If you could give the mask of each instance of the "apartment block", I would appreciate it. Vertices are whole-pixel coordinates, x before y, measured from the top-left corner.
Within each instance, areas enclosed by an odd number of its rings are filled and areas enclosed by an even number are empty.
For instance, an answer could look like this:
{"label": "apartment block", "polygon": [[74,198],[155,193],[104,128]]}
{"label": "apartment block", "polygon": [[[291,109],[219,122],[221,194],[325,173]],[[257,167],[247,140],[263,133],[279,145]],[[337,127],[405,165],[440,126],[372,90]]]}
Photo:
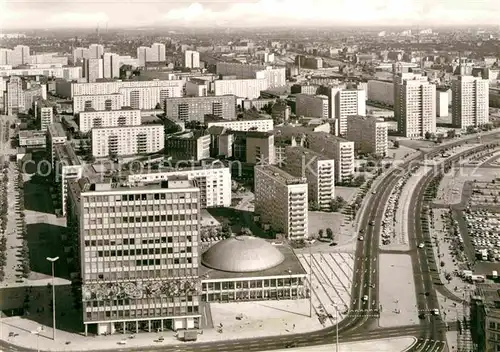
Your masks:
{"label": "apartment block", "polygon": [[66,133],[63,128],[62,124],[58,123],[53,123],[55,124],[51,124],[47,127],[46,136],[46,146],[50,156],[50,160],[53,170],[55,170],[55,148],[57,145],[61,145],[67,142],[67,137]]}
{"label": "apartment block", "polygon": [[470,346],[464,346],[467,350],[481,352],[497,351],[500,350],[500,341],[497,336],[500,329],[500,285],[496,283],[477,283],[475,291],[471,294],[470,301],[470,329],[471,337]]}
{"label": "apartment block", "polygon": [[116,110],[106,110],[104,111],[88,110],[80,112],[78,116],[79,131],[82,133],[88,133],[92,128],[105,127],[132,126],[137,126],[141,124],[141,110],[124,107],[122,109]]}
{"label": "apartment block", "polygon": [[40,122],[40,130],[43,131],[47,130],[48,126],[56,122],[54,116],[54,108],[52,104],[46,100],[39,99],[34,101],[33,105],[33,109],[36,120],[37,118]]}
{"label": "apartment block", "polygon": [[27,65],[27,68],[17,69],[0,67],[0,77],[21,76],[45,76],[64,79],[67,80],[76,80],[83,77],[83,72],[82,67],[59,67],[39,68],[35,68],[34,65]]}
{"label": "apartment block", "polygon": [[428,82],[427,77],[411,73],[406,73],[395,78],[395,100],[394,109],[395,117],[398,122],[398,132],[403,136],[409,138],[423,138],[427,132],[432,133],[436,133],[436,86]]}
{"label": "apartment block", "polygon": [[82,178],[83,174],[83,165],[76,154],[72,145],[70,142],[64,142],[54,146],[53,161],[54,159],[55,181],[58,189],[59,197],[59,208],[61,212],[61,215],[66,216],[67,212],[67,198],[68,182]]}
{"label": "apartment block", "polygon": [[166,116],[187,122],[188,121],[198,121],[203,122],[205,115],[211,115],[230,120],[236,119],[236,95],[227,95],[225,96],[197,97],[169,98],[165,99],[164,105],[164,109]]}
{"label": "apartment block", "polygon": [[211,139],[210,135],[205,133],[202,131],[194,130],[196,131],[187,131],[168,136],[165,140],[165,152],[166,156],[170,157],[174,160],[179,161],[198,161],[210,158],[210,147]]}
{"label": "apartment block", "polygon": [[284,234],[289,239],[302,239],[308,237],[308,190],[307,179],[303,177],[296,177],[275,166],[268,165],[266,166],[255,166],[254,172],[255,212],[260,218],[260,223],[269,225],[274,230]]}
{"label": "apartment block", "polygon": [[335,196],[335,160],[327,158],[321,154],[300,146],[289,146],[285,148],[284,170],[296,177],[306,177],[308,186],[308,197],[309,203],[317,205],[319,209],[326,210],[330,209],[331,203]]}
{"label": "apartment block", "polygon": [[115,78],[119,78],[120,76],[120,67],[122,62],[120,55],[113,53],[104,53],[102,57],[103,63],[103,78],[107,78],[110,79]]}
{"label": "apartment block", "polygon": [[355,148],[358,153],[377,155],[383,157],[387,156],[388,150],[388,124],[382,119],[371,116],[351,116],[348,120],[346,139],[354,142]]}
{"label": "apartment block", "polygon": [[448,117],[449,115],[449,93],[451,93],[447,90],[441,90],[437,89],[436,92],[436,115],[440,117]]}
{"label": "apartment block", "polygon": [[120,94],[98,94],[94,95],[82,95],[74,96],[73,101],[73,113],[75,114],[89,110],[96,111],[115,110],[119,110],[124,106],[123,101],[123,96]]}
{"label": "apartment block", "polygon": [[157,125],[152,124],[150,125],[130,126],[108,127],[93,128],[91,131],[92,147],[92,154],[94,157],[125,156],[154,153],[161,151],[165,147],[164,126],[159,124]]}
{"label": "apartment block", "polygon": [[232,156],[237,160],[251,164],[262,165],[272,165],[276,163],[274,143],[274,135],[268,132],[248,131],[230,131],[226,134],[233,134],[232,143]]}
{"label": "apartment block", "polygon": [[364,90],[360,89],[341,89],[336,95],[336,100],[335,105],[336,113],[335,115],[338,122],[339,133],[344,136],[347,131],[347,121],[350,116],[359,115],[366,116],[366,94]]}
{"label": "apartment block", "polygon": [[193,78],[186,82],[186,96],[191,97],[206,97],[209,90],[209,82],[208,80],[198,79],[193,79]]}
{"label": "apartment block", "polygon": [[368,100],[373,102],[378,103],[384,104],[388,106],[394,106],[394,82],[390,81],[369,80],[367,83],[367,96]]}
{"label": "apartment block", "polygon": [[238,131],[247,131],[251,130],[254,131],[267,132],[273,130],[274,126],[273,119],[268,119],[264,118],[260,119],[243,119],[237,120],[215,119],[207,117],[205,119],[205,125],[207,129],[214,126],[223,127],[231,130]]}
{"label": "apartment block", "polygon": [[81,277],[83,320],[86,334],[90,328],[100,334],[111,334],[118,330],[135,332],[144,331],[154,332],[166,330],[193,329],[200,328],[199,296],[201,287],[198,271],[198,253],[200,210],[199,206],[200,190],[189,180],[181,178],[135,187],[130,187],[109,183],[92,182],[88,177],[68,183],[68,232],[76,235],[74,252],[79,253],[78,267]]}
{"label": "apartment block", "polygon": [[255,99],[259,97],[262,90],[268,89],[268,84],[266,79],[225,79],[214,81],[214,92],[215,96],[221,96],[230,94],[234,94],[238,97],[248,99]]}
{"label": "apartment block", "polygon": [[328,97],[323,95],[297,94],[296,99],[296,116],[312,117],[325,118],[325,119],[329,118],[329,104]]}
{"label": "apartment block", "polygon": [[166,61],[166,48],[165,44],[159,43],[154,43],[149,47],[142,46],[137,49],[137,55],[139,66],[145,67],[147,62],[162,62]]}
{"label": "apartment block", "polygon": [[454,126],[463,129],[470,127],[479,127],[489,122],[489,81],[480,77],[466,76],[460,76],[452,82],[452,122]]}
{"label": "apartment block", "polygon": [[167,168],[161,168],[157,170],[147,171],[140,173],[133,173],[127,176],[127,181],[131,184],[141,184],[162,181],[167,181],[173,177],[186,177],[194,182],[200,189],[200,208],[221,207],[229,207],[231,203],[231,175],[230,168],[222,165],[218,160],[214,162],[204,162],[200,165],[184,164],[180,164]]}
{"label": "apartment block", "polygon": [[104,77],[103,66],[103,59],[99,58],[91,58],[87,59],[84,59],[83,64],[83,75],[84,77],[88,83],[93,83],[97,81],[95,80],[101,79]]}
{"label": "apartment block", "polygon": [[6,84],[5,103],[5,111],[7,115],[12,115],[24,111],[25,107],[25,102],[23,90],[23,86],[21,77],[15,76],[11,76]]}
{"label": "apartment block", "polygon": [[183,63],[185,68],[199,68],[200,66],[200,53],[196,51],[188,50],[187,49],[184,53],[184,61]]}
{"label": "apartment block", "polygon": [[258,64],[245,64],[225,62],[218,62],[216,65],[216,73],[219,75],[233,75],[242,78],[263,78],[267,80],[269,88],[281,87],[286,85],[286,67],[275,67]]}
{"label": "apartment block", "polygon": [[335,161],[335,180],[339,183],[348,182],[353,179],[355,164],[354,162],[355,158],[355,149],[354,142],[338,137],[329,134],[325,132],[313,132],[307,134],[305,144],[308,148],[318,153],[320,153]]}

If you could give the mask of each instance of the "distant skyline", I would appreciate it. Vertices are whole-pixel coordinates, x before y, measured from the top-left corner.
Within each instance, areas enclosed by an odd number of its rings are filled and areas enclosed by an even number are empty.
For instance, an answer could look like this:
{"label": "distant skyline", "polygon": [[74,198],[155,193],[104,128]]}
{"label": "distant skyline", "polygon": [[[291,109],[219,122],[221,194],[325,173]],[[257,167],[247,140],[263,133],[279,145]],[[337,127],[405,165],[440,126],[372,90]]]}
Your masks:
{"label": "distant skyline", "polygon": [[219,0],[194,2],[178,0],[161,2],[161,0],[153,1],[131,0],[127,2],[119,0],[98,1],[72,0],[49,1],[35,0],[28,1],[16,0],[0,0],[0,29],[17,29],[94,28],[98,26],[111,28],[167,26],[178,27],[224,27],[325,26],[357,25],[370,26],[383,26],[482,25],[494,25],[499,23],[500,7],[497,0],[311,0],[301,1],[297,0],[223,1]]}

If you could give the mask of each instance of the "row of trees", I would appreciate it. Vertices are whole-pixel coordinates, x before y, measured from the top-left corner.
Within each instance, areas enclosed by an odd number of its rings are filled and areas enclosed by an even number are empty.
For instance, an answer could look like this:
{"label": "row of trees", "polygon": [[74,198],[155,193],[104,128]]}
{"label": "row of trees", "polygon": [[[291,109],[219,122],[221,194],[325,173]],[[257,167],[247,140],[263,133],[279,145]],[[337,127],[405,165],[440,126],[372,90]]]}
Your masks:
{"label": "row of trees", "polygon": [[8,211],[8,207],[7,186],[9,179],[7,173],[8,164],[6,163],[3,167],[3,173],[2,180],[0,186],[0,190],[1,194],[0,199],[0,259],[0,282],[4,281],[5,275],[5,269],[7,257],[7,239],[5,233],[7,226],[8,216],[7,218]]}
{"label": "row of trees", "polygon": [[17,175],[17,181],[16,185],[19,197],[19,209],[18,214],[21,220],[20,230],[21,232],[22,244],[20,252],[21,260],[21,266],[23,277],[27,278],[31,271],[30,260],[27,231],[27,226],[25,218],[24,197],[24,183],[22,171],[19,168]]}

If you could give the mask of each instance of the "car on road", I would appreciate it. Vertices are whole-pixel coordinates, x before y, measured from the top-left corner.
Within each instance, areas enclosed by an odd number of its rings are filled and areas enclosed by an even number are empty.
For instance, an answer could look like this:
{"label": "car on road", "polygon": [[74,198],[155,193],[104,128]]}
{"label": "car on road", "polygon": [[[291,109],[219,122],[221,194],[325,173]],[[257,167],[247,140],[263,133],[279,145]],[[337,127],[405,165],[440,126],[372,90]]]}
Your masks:
{"label": "car on road", "polygon": [[285,345],[285,348],[293,348],[298,347],[298,344],[295,342],[291,343],[289,343]]}
{"label": "car on road", "polygon": [[364,229],[360,229],[359,233],[362,234],[364,233]]}
{"label": "car on road", "polygon": [[425,244],[424,243],[420,243],[418,246],[418,248],[424,248],[425,246]]}
{"label": "car on road", "polygon": [[434,316],[438,316],[440,313],[438,309],[434,309],[433,308],[432,313]]}
{"label": "car on road", "polygon": [[374,220],[371,220],[369,223],[370,226],[374,226],[375,224]]}
{"label": "car on road", "polygon": [[364,295],[362,299],[363,299],[364,302],[368,301],[368,295]]}
{"label": "car on road", "polygon": [[375,288],[375,284],[373,283],[371,284],[370,285],[371,288]]}
{"label": "car on road", "polygon": [[377,193],[374,189],[372,192],[372,194],[376,194]]}
{"label": "car on road", "polygon": [[420,313],[418,316],[419,319],[425,319],[426,316],[425,313]]}
{"label": "car on road", "polygon": [[360,241],[363,241],[364,239],[364,235],[363,237],[362,235],[358,237],[359,242]]}

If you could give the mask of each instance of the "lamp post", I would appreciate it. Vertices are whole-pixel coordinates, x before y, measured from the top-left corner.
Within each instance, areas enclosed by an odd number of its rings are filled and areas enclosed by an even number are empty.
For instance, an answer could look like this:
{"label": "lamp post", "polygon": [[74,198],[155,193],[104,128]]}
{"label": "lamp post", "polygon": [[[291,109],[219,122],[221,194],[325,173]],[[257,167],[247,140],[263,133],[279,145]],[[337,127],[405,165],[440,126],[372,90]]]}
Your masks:
{"label": "lamp post", "polygon": [[52,276],[52,298],[53,326],[53,339],[55,342],[56,338],[56,316],[55,295],[55,273],[54,269],[55,263],[59,258],[59,257],[49,257],[45,258],[50,262],[51,262]]}
{"label": "lamp post", "polygon": [[312,281],[312,241],[310,241],[309,244],[309,286],[310,290],[309,295],[309,316],[311,319],[312,315],[312,296],[313,292]]}
{"label": "lamp post", "polygon": [[35,330],[30,332],[32,334],[37,336],[37,352],[40,352],[39,344],[39,340],[40,332],[44,329],[41,327],[39,327]]}
{"label": "lamp post", "polygon": [[338,318],[338,307],[339,306],[335,305],[335,314],[336,332],[336,352],[339,352],[339,332],[338,327],[339,323]]}

